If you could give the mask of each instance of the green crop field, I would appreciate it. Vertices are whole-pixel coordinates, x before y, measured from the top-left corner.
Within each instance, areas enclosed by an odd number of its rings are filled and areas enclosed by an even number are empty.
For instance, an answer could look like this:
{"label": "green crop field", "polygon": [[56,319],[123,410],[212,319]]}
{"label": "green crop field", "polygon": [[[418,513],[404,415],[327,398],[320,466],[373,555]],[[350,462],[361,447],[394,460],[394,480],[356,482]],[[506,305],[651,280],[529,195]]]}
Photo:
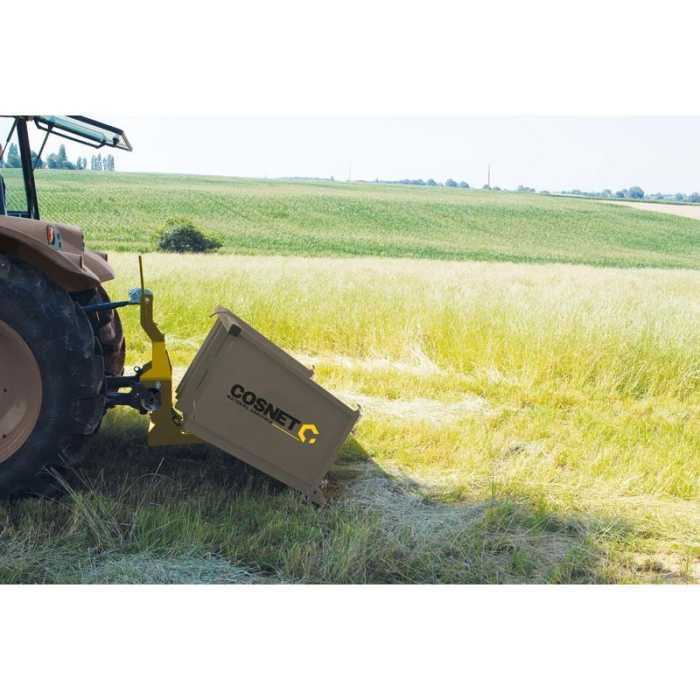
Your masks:
{"label": "green crop field", "polygon": [[[335,183],[324,181],[245,180],[236,178],[40,170],[36,175],[43,217],[82,225],[92,246],[112,251],[152,250],[152,235],[171,217],[187,217],[225,243],[222,252],[245,254],[411,257],[446,260],[487,260],[525,262],[571,262],[596,265],[700,268],[700,222],[591,201],[531,195],[455,189]],[[17,171],[3,170],[10,193],[17,192]]]}
{"label": "green crop field", "polygon": [[[149,233],[167,216],[168,192],[179,192],[174,214],[187,216],[226,239],[226,253],[205,256],[146,254],[146,277],[179,376],[206,335],[215,304],[226,305],[308,365],[315,365],[317,380],[350,404],[361,404],[364,414],[327,477],[328,506],[318,508],[256,472],[242,469],[217,450],[203,446],[149,450],[145,445],[146,419],[123,408],[109,414],[61,498],[0,503],[0,582],[365,583],[691,582],[700,579],[700,277],[694,269],[643,269],[639,266],[697,268],[699,222],[598,203],[536,196],[391,187],[79,173],[40,173],[55,191],[75,192],[75,207],[54,218],[86,222],[89,214],[78,204],[88,180],[99,183],[96,197],[113,202],[109,230],[86,225],[98,247],[133,250],[109,254],[118,276],[107,288],[118,299],[137,281],[136,249],[148,247]],[[146,360],[148,347],[134,309],[123,311],[131,367]],[[586,261],[597,266],[494,262],[498,259]],[[212,215],[215,200],[239,215]],[[123,220],[131,233],[118,233],[119,210]]]}

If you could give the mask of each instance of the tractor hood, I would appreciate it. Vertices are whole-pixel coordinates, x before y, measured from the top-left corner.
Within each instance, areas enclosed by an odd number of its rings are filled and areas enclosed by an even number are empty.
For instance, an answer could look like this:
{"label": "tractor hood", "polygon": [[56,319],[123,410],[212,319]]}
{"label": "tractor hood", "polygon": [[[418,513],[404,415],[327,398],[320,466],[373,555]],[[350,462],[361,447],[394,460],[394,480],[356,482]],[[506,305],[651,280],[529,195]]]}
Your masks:
{"label": "tractor hood", "polygon": [[106,255],[90,251],[85,249],[83,232],[79,227],[66,224],[4,216],[0,216],[0,253],[14,255],[39,269],[58,285],[70,292],[80,291],[95,287],[114,278],[113,270],[107,262]]}

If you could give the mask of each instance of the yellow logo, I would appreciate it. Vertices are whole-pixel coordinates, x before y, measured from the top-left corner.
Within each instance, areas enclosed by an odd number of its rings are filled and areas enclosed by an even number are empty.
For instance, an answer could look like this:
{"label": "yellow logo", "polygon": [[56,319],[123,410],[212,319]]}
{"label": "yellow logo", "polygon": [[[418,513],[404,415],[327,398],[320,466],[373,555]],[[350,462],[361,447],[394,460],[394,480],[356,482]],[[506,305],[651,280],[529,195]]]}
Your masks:
{"label": "yellow logo", "polygon": [[[297,433],[299,441],[303,443],[307,442],[311,445],[315,444],[316,438],[319,434],[319,430],[315,424],[307,424],[302,425]],[[311,433],[311,437],[307,437],[307,433]]]}

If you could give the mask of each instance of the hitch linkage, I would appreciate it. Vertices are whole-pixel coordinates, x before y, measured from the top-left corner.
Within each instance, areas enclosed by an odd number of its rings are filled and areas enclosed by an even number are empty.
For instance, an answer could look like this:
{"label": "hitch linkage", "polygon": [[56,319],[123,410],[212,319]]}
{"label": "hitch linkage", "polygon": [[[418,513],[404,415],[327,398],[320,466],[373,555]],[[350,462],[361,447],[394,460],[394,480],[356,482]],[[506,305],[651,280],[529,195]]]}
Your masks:
{"label": "hitch linkage", "polygon": [[[161,405],[160,387],[156,386],[146,387],[140,380],[142,369],[137,367],[135,375],[116,377],[105,377],[106,406],[108,410],[117,406],[128,406],[137,410],[143,415],[158,410]],[[120,389],[129,389],[129,392],[121,392]]]}

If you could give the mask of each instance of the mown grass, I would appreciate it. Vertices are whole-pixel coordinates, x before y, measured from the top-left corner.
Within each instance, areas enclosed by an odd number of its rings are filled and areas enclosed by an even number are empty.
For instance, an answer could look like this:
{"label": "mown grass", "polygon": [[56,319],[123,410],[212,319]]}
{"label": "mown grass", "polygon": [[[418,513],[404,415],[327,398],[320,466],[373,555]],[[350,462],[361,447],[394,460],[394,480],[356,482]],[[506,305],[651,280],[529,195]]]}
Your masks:
{"label": "mown grass", "polygon": [[[169,256],[146,256],[147,285],[156,292],[156,314],[168,335],[173,361],[180,369],[189,362],[209,327],[213,305],[223,303],[315,368],[317,379],[347,400],[365,403],[364,415],[329,476],[330,505],[319,509],[209,447],[148,451],[142,418],[121,411],[110,415],[66,497],[53,501],[26,501],[0,507],[0,581],[290,582],[577,582],[694,581],[700,573],[700,278],[692,271],[609,270],[586,267],[390,260]],[[135,255],[112,255],[119,279],[109,289],[118,298],[137,280]],[[144,359],[147,349],[133,310],[124,313],[132,364]]]}
{"label": "mown grass", "polygon": [[[53,171],[43,170],[36,173],[42,216],[83,226],[91,246],[108,250],[132,251],[152,249],[152,236],[170,217],[187,217],[224,242],[223,253],[350,257],[361,256],[404,257],[450,260],[492,260],[522,262],[568,262],[610,266],[700,267],[700,222],[588,200],[453,189],[338,183],[323,181],[287,181],[171,175]],[[11,195],[18,186],[16,170],[3,170]]]}

